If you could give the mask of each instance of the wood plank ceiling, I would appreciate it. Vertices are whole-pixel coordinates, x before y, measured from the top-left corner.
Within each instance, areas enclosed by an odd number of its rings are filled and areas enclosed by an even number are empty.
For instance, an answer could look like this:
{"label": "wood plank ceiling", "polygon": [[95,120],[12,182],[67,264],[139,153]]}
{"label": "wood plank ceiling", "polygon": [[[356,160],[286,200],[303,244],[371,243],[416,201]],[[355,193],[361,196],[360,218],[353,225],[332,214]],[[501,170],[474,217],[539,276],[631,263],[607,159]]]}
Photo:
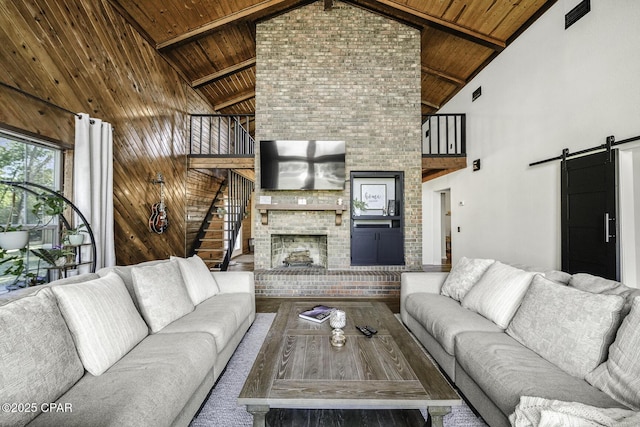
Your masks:
{"label": "wood plank ceiling", "polygon": [[[256,55],[255,34],[256,22],[313,2],[306,0],[110,0],[114,7],[177,71],[190,85],[198,90],[218,112],[226,114],[253,114],[255,110],[255,75]],[[434,113],[553,4],[554,0],[343,0],[348,3],[419,28],[422,42],[422,114]],[[334,0],[323,0],[327,9],[333,7]]]}

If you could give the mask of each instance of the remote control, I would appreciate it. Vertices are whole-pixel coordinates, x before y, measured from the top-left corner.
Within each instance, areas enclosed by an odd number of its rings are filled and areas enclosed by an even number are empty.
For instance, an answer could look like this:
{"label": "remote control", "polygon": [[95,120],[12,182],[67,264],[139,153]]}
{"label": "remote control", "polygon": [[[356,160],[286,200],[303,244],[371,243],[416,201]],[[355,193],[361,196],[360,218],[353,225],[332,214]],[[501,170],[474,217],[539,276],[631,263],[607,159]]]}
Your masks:
{"label": "remote control", "polygon": [[361,326],[356,326],[358,325],[354,326],[364,335],[368,338],[370,338],[374,335],[366,328]]}
{"label": "remote control", "polygon": [[366,329],[372,334],[376,334],[378,331],[374,328],[370,326],[365,326]]}

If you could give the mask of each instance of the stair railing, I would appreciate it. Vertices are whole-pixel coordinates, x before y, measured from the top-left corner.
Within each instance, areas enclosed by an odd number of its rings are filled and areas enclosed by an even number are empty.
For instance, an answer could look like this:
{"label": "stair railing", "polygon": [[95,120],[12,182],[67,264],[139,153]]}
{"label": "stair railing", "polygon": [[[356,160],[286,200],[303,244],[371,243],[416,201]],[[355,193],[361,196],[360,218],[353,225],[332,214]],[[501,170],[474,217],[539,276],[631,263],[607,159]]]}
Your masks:
{"label": "stair railing", "polygon": [[189,154],[192,156],[224,156],[229,155],[240,156],[244,155],[251,156],[254,154],[254,148],[255,142],[250,131],[251,127],[251,123],[254,119],[254,115],[229,115],[219,114],[215,115],[205,114],[194,114],[190,116],[190,150]]}
{"label": "stair railing", "polygon": [[443,156],[449,156],[453,157],[466,156],[466,114],[429,114],[422,117],[422,155],[434,157]]}
{"label": "stair railing", "polygon": [[221,271],[226,271],[229,265],[245,215],[248,212],[251,195],[254,189],[254,183],[248,179],[237,173],[229,169],[227,178],[228,186],[228,203],[226,220],[227,224],[226,252],[220,267]]}
{"label": "stair railing", "polygon": [[193,243],[191,251],[189,256],[192,256],[198,252],[196,251],[200,248],[202,239],[205,237],[208,227],[214,215],[217,215],[217,210],[219,202],[224,200],[224,191],[227,184],[225,179],[220,185],[204,218],[197,233]]}

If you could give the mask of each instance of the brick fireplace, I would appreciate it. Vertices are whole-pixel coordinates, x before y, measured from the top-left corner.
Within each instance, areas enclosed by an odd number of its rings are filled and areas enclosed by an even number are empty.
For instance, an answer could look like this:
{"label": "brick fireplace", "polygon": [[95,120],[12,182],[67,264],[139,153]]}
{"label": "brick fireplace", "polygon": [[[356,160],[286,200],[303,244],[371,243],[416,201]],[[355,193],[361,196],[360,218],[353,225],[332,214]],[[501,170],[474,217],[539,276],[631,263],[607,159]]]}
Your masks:
{"label": "brick fireplace", "polygon": [[[352,198],[349,179],[349,171],[404,171],[405,266],[351,266],[349,212],[343,213],[343,221],[337,226],[335,211],[269,211],[267,225],[257,221],[254,227],[256,294],[269,296],[340,295],[381,296],[398,294],[400,271],[420,269],[422,260],[421,215],[421,181],[420,32],[414,28],[336,0],[332,9],[324,11],[324,3],[319,1],[259,23],[256,30],[256,140],[345,140],[347,178],[344,191],[266,191],[256,187],[256,201],[262,196],[270,196],[273,204],[296,204],[298,198],[305,198],[307,204],[336,205],[340,198],[347,207]],[[322,259],[323,269],[297,269],[297,273],[271,270],[279,264],[273,258],[274,236],[310,235],[326,237],[326,258]],[[260,166],[258,161],[256,172],[259,179]]]}

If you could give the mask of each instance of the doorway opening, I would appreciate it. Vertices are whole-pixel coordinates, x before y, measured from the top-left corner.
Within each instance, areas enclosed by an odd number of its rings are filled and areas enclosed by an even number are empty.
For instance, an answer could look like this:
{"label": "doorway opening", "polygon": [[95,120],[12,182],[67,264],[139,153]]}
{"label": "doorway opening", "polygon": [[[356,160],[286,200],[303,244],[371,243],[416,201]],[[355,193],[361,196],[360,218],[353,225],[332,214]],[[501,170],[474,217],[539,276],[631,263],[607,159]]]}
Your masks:
{"label": "doorway opening", "polygon": [[621,282],[627,284],[636,284],[640,279],[640,263],[636,262],[640,254],[640,145],[627,149],[619,148],[619,169],[618,173],[619,193],[620,248],[621,254]]}
{"label": "doorway opening", "polygon": [[440,214],[441,258],[442,265],[451,265],[452,260],[451,227],[451,198],[450,189],[440,191]]}

